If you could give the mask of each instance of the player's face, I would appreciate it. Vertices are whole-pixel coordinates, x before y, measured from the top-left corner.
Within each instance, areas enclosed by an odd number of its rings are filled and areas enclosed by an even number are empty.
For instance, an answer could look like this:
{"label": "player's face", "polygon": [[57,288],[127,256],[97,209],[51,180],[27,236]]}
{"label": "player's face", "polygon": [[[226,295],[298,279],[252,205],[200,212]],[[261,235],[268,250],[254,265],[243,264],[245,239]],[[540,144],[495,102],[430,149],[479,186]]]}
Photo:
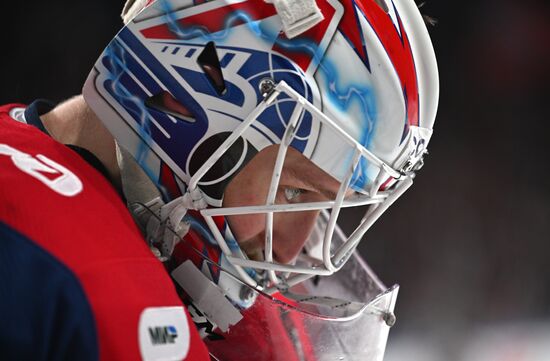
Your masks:
{"label": "player's face", "polygon": [[[282,172],[275,202],[277,204],[316,202],[334,200],[339,189],[340,183],[319,168],[294,148],[289,147]],[[257,205],[265,204],[279,146],[271,146],[258,153],[230,183],[226,189],[223,203],[223,207],[231,207]],[[283,263],[287,263],[293,260],[301,250],[315,224],[319,211],[310,211],[306,212],[279,212],[274,214],[273,229],[273,255],[276,261]],[[263,259],[262,254],[265,242],[265,214],[252,214],[250,215],[227,216],[232,230],[242,249],[253,259]]]}

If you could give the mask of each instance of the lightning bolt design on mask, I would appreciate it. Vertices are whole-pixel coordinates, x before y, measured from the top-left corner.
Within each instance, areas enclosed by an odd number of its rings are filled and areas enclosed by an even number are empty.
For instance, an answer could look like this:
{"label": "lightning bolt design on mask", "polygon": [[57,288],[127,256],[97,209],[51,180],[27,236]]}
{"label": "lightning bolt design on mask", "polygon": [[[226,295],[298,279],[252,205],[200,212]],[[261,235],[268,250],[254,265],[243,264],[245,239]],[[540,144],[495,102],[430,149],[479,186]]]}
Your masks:
{"label": "lightning bolt design on mask", "polygon": [[[279,35],[279,29],[270,28],[269,24],[256,19],[251,15],[242,10],[238,10],[230,14],[225,20],[221,31],[211,32],[206,26],[194,25],[186,26],[183,21],[175,16],[175,12],[168,0],[160,0],[166,23],[173,35],[182,40],[188,40],[198,38],[205,42],[212,41],[221,43],[230,38],[233,29],[238,25],[244,24],[255,36],[261,39],[267,44],[275,45],[292,53],[305,53],[312,59],[312,63],[319,64],[318,71],[322,73],[324,84],[321,88],[328,90],[326,96],[334,106],[345,113],[356,103],[359,107],[360,125],[361,133],[356,140],[368,149],[374,134],[377,116],[375,95],[371,87],[365,84],[359,84],[345,83],[339,75],[339,70],[335,61],[327,57],[323,57],[324,53],[318,44],[306,38],[296,38],[291,41]],[[361,158],[360,162],[354,173],[351,183],[353,187],[362,189],[368,181],[366,174],[368,163],[367,159]],[[351,153],[348,160],[351,161]]]}

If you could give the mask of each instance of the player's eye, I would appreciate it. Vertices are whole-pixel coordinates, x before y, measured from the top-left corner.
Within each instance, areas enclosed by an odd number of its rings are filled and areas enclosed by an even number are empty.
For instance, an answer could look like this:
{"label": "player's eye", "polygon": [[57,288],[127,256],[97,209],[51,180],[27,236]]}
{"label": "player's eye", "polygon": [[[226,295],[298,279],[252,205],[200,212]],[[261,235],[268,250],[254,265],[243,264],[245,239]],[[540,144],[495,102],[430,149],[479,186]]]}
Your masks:
{"label": "player's eye", "polygon": [[289,202],[294,200],[299,196],[305,192],[305,190],[297,188],[284,188],[284,194],[287,201],[289,201]]}

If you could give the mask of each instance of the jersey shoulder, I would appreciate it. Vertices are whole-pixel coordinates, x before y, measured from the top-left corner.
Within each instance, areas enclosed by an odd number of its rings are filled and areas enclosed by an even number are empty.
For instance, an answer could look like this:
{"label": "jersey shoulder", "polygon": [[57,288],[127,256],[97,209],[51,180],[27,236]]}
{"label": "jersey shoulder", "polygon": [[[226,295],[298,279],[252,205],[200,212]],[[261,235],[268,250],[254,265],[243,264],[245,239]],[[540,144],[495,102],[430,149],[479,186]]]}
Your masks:
{"label": "jersey shoulder", "polygon": [[[207,351],[163,266],[151,253],[121,198],[105,177],[85,161],[75,152],[34,127],[13,119],[24,106],[17,104],[0,107],[0,221],[6,232],[15,232],[18,237],[2,237],[1,243],[11,242],[10,247],[3,247],[5,259],[23,257],[28,248],[41,250],[47,259],[55,260],[61,266],[50,268],[53,273],[43,274],[49,278],[60,277],[63,270],[73,276],[63,275],[64,279],[72,278],[80,287],[95,321],[100,359],[138,359],[168,351],[176,347],[182,360],[208,360]],[[25,287],[32,288],[33,278],[29,277]],[[6,268],[0,267],[0,272],[11,272]],[[181,350],[187,350],[187,354],[181,354]],[[28,269],[26,273],[38,272]]]}
{"label": "jersey shoulder", "polygon": [[97,360],[99,356],[96,324],[92,310],[80,283],[69,269],[26,237],[1,221],[0,222],[0,276],[2,280],[0,303],[0,317],[2,324],[0,331],[0,353],[5,360],[45,360],[54,355],[64,359]]}

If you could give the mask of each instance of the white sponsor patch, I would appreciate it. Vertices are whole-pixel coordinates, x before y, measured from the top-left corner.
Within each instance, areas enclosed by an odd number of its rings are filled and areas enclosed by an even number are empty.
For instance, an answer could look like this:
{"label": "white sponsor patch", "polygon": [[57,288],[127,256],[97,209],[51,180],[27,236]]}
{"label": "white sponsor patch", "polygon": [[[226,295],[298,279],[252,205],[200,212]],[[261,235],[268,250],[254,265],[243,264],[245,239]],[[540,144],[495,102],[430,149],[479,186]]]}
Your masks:
{"label": "white sponsor patch", "polygon": [[182,360],[187,356],[190,345],[190,335],[187,318],[183,307],[156,307],[152,308],[146,308],[141,314],[138,328],[139,346],[142,358],[146,361],[157,361]]}

